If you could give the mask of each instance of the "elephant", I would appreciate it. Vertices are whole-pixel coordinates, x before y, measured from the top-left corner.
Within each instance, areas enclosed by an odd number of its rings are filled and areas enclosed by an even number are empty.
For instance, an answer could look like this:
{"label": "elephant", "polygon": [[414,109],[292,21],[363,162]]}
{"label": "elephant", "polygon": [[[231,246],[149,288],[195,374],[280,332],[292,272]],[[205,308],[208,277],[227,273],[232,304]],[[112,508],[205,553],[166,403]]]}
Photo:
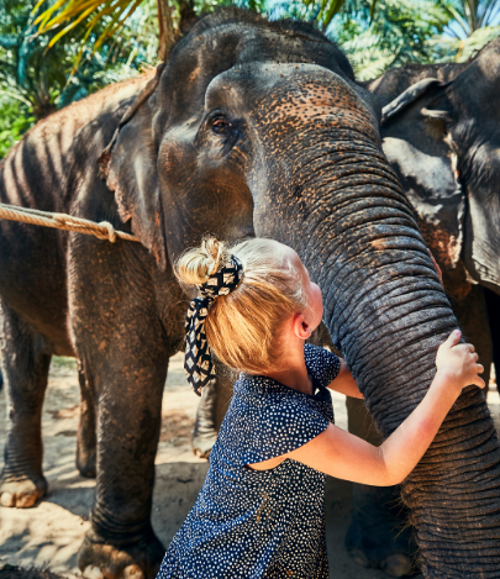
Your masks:
{"label": "elephant", "polygon": [[[308,24],[285,21],[270,22],[250,12],[227,8],[199,20],[172,50],[167,62],[135,79],[114,85],[39,122],[10,152],[0,166],[0,200],[87,218],[135,234],[139,243],[110,238],[113,243],[77,233],[66,234],[9,222],[0,228],[0,272],[2,367],[8,398],[10,420],[0,498],[6,506],[29,506],[47,490],[41,467],[40,413],[50,357],[60,352],[78,359],[82,403],[77,459],[80,472],[98,476],[90,525],[77,562],[85,575],[154,577],[164,551],[150,524],[155,455],[160,425],[162,391],[170,356],[182,347],[184,315],[190,298],[176,280],[172,266],[179,255],[209,232],[232,243],[253,236],[270,237],[293,247],[324,293],[324,322],[333,343],[343,353],[382,435],[392,433],[422,398],[434,374],[436,349],[457,323],[408,201],[382,150],[379,130],[380,112],[376,97],[355,81],[351,66],[336,45]],[[498,577],[500,571],[499,534],[500,446],[481,390],[468,387],[457,402],[425,456],[404,483],[402,497],[410,509],[425,577]],[[449,508],[460,497],[460,508]]]}
{"label": "elephant", "polygon": [[[500,198],[496,190],[496,178],[500,173],[495,152],[500,141],[499,117],[495,103],[496,90],[500,85],[500,37],[487,44],[470,62],[435,65],[411,65],[395,69],[363,85],[378,97],[383,110],[381,133],[384,151],[401,180],[404,191],[414,208],[421,231],[441,269],[445,288],[466,331],[483,349],[486,363],[491,356],[498,376],[500,372],[500,227],[494,216],[499,210]],[[485,344],[480,330],[489,325],[492,345]]]}
{"label": "elephant", "polygon": [[[425,65],[413,64],[391,70],[376,79],[361,84],[376,96],[383,111],[381,130],[383,150],[401,181],[404,192],[413,207],[419,227],[441,270],[445,289],[465,335],[475,346],[485,367],[484,378],[488,383],[491,361],[495,361],[496,375],[500,375],[500,308],[499,287],[480,275],[481,267],[468,269],[465,264],[474,258],[467,253],[472,250],[474,235],[484,235],[483,220],[477,211],[472,219],[466,216],[469,180],[488,164],[492,173],[490,187],[480,194],[485,196],[476,203],[484,211],[498,196],[493,195],[494,181],[496,108],[480,106],[473,94],[488,94],[493,101],[498,73],[499,38],[484,48],[472,62]],[[398,503],[396,490],[356,485],[354,489],[352,521],[346,539],[346,548],[361,565],[384,568],[390,575],[399,576],[410,572],[415,555],[409,528],[404,529],[404,512]],[[219,422],[220,410],[214,422],[214,404],[220,400],[212,387],[199,406],[193,447],[200,456],[207,456],[215,439],[215,427]],[[381,437],[361,401],[348,400],[349,431],[380,445]],[[473,122],[474,136],[480,146],[484,147],[483,136],[487,133],[489,149],[480,160],[470,154],[458,170],[458,155],[466,149],[460,138],[471,138],[469,125]],[[500,258],[498,250],[489,252],[489,265],[500,280]],[[429,110],[429,103],[445,99],[447,108],[438,115]],[[453,133],[451,137],[444,133],[444,112],[452,119]],[[488,242],[494,248],[500,247],[500,239],[497,231]],[[481,247],[485,239],[474,244]],[[330,345],[326,338],[321,343]]]}
{"label": "elephant", "polygon": [[[496,190],[495,174],[500,178],[500,168],[497,164],[496,152],[500,137],[497,108],[494,104],[500,79],[500,39],[495,39],[470,62],[427,65],[412,64],[391,70],[377,78],[362,84],[379,99],[382,109],[381,132],[383,150],[402,183],[404,192],[411,204],[423,236],[442,272],[444,287],[466,337],[475,345],[485,367],[484,378],[488,382],[490,364],[494,362],[497,377],[500,373],[500,232],[495,216],[500,198]],[[346,546],[358,561],[366,565],[375,564],[381,560],[380,552],[396,542],[401,556],[408,550],[408,541],[397,532],[402,526],[400,507],[393,508],[398,489],[375,489],[356,484],[353,490],[353,520],[346,539]],[[354,400],[348,404],[350,430],[375,443],[379,442],[379,434],[359,402]],[[413,555],[410,548],[406,559],[410,560]],[[405,568],[404,557],[401,569]]]}

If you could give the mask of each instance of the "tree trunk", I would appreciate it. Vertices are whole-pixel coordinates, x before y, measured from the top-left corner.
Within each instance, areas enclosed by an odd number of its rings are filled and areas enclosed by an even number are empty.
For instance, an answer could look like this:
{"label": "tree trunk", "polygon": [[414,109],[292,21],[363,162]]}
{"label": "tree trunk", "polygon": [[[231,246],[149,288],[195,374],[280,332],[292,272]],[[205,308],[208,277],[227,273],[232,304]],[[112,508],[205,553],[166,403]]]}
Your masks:
{"label": "tree trunk", "polygon": [[172,18],[172,8],[169,3],[169,0],[157,0],[159,29],[159,58],[163,61],[167,61],[175,36],[174,26]]}

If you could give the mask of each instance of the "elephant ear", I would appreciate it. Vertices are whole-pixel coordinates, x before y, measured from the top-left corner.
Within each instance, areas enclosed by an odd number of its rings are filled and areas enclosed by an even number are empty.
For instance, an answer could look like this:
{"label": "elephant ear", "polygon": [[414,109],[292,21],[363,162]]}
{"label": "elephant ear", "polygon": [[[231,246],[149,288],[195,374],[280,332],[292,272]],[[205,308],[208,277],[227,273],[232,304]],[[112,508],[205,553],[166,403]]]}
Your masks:
{"label": "elephant ear", "polygon": [[384,107],[381,129],[384,151],[401,180],[403,188],[415,211],[423,236],[441,268],[450,271],[455,270],[459,265],[463,241],[463,231],[465,211],[465,196],[460,183],[456,163],[456,157],[449,131],[453,123],[452,109],[446,94],[447,85],[432,77],[415,83]]}
{"label": "elephant ear", "polygon": [[108,188],[114,192],[119,214],[123,222],[130,221],[132,231],[140,241],[154,256],[159,266],[163,271],[166,267],[166,248],[163,221],[163,215],[157,167],[157,152],[153,137],[153,118],[157,108],[156,90],[165,65],[159,65],[155,75],[136,97],[122,118],[111,141],[99,158],[101,177],[105,179]]}

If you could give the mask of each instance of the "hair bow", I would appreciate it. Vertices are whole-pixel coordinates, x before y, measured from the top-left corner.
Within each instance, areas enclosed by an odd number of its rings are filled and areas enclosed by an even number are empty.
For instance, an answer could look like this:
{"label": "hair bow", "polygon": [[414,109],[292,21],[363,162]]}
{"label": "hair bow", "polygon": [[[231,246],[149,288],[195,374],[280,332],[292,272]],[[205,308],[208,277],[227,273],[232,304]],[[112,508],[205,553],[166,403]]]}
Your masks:
{"label": "hair bow", "polygon": [[232,254],[229,261],[215,273],[211,275],[207,281],[199,287],[201,295],[190,302],[185,322],[186,338],[186,346],[184,366],[187,379],[197,395],[201,396],[200,389],[214,380],[216,375],[214,365],[212,360],[210,347],[207,341],[205,329],[205,321],[210,308],[218,296],[227,295],[237,287],[243,276],[242,263]]}

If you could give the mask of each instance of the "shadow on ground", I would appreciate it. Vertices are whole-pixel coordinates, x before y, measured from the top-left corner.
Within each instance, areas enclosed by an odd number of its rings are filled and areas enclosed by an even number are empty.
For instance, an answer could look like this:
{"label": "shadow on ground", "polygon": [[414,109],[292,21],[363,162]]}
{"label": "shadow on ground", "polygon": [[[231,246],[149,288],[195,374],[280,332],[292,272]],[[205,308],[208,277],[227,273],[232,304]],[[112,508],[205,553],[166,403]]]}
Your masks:
{"label": "shadow on ground", "polygon": [[0,569],[0,579],[62,579],[60,575],[57,575],[49,571],[37,569],[22,569],[18,567],[8,565]]}

